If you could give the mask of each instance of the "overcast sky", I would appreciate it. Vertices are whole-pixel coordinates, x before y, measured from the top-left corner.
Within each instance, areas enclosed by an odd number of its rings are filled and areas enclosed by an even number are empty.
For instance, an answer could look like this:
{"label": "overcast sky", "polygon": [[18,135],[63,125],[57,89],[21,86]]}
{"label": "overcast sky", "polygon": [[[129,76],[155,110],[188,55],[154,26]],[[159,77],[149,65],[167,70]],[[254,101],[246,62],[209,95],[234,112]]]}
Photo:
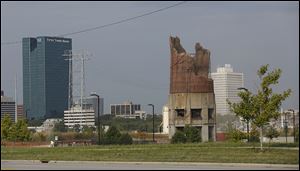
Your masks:
{"label": "overcast sky", "polygon": [[[144,111],[151,112],[151,107],[147,106],[148,102],[154,104],[156,113],[161,113],[162,107],[167,101],[169,90],[169,70],[170,60],[169,39],[170,35],[179,37],[184,48],[189,52],[194,52],[195,43],[198,42],[211,51],[211,60],[212,72],[215,72],[217,67],[230,63],[235,71],[244,73],[245,87],[252,91],[256,91],[256,87],[259,83],[257,77],[256,72],[261,65],[270,63],[270,69],[279,68],[283,70],[279,85],[274,88],[277,93],[290,88],[294,92],[283,104],[282,108],[299,108],[299,2],[187,2],[182,5],[128,22],[101,29],[70,36],[73,40],[73,50],[86,49],[94,55],[86,63],[86,93],[94,91],[104,98],[105,113],[109,113],[109,104],[122,103],[127,100],[141,104]],[[139,15],[172,5],[178,2],[5,2],[1,1],[1,42],[21,41],[22,37],[51,36],[78,31],[83,29],[96,27]],[[11,45],[1,45],[1,88],[7,96],[14,97],[14,75],[17,74],[18,102],[22,104],[22,47],[20,43]]]}

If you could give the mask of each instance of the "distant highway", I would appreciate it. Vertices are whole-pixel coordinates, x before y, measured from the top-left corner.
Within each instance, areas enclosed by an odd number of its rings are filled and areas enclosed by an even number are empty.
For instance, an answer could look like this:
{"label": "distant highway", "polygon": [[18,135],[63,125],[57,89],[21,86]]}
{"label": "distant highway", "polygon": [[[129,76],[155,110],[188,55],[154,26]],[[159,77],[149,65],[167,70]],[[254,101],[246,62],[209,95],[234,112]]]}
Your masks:
{"label": "distant highway", "polygon": [[239,164],[231,163],[191,163],[153,162],[107,162],[85,161],[49,161],[49,163],[42,163],[37,160],[1,160],[1,170],[208,170],[212,169],[217,170],[299,170],[299,165],[283,165],[261,164]]}

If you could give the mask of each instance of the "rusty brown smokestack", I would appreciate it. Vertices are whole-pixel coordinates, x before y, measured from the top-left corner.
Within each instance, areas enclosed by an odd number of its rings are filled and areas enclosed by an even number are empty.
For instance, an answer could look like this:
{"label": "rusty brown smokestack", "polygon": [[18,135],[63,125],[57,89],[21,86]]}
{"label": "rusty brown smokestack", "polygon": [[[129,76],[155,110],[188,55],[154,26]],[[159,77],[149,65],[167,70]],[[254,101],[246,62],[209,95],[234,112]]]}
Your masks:
{"label": "rusty brown smokestack", "polygon": [[178,37],[174,37],[170,36],[169,42],[170,42],[171,65],[170,66],[170,94],[177,93],[213,93],[213,81],[211,78],[207,78],[210,70],[210,51],[202,47],[200,43],[196,43],[195,48],[195,53],[191,54],[187,53],[180,43],[180,39]]}

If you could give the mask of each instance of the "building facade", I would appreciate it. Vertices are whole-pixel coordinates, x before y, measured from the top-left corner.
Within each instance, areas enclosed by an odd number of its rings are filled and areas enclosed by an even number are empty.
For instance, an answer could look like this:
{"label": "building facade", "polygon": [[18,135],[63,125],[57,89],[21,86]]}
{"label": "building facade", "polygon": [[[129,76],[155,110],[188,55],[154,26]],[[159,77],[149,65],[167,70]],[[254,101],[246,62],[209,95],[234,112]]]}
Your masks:
{"label": "building facade", "polygon": [[169,123],[168,127],[169,131],[169,139],[173,136],[177,130],[182,130],[187,125],[198,128],[203,141],[216,141],[216,123],[215,102],[215,98],[213,88],[213,80],[209,78],[210,68],[210,52],[199,44],[201,43],[196,43],[195,48],[196,53],[193,54],[187,53],[180,43],[180,39],[177,37],[170,37],[170,50],[171,54],[170,77],[170,89],[168,101],[169,115]]}
{"label": "building facade", "polygon": [[139,104],[133,104],[132,102],[128,101],[127,101],[122,104],[111,104],[110,107],[110,112],[111,114],[117,116],[115,117],[131,118],[135,118],[139,117],[140,118],[144,118],[145,116],[140,116],[144,114],[145,115],[145,112],[143,111],[141,111],[141,105]]}
{"label": "building facade", "polygon": [[23,99],[24,111],[27,111],[27,119],[35,119],[58,118],[63,118],[64,110],[68,109],[68,94],[69,72],[69,63],[63,55],[66,50],[72,50],[72,40],[68,38],[52,37],[43,37],[31,38],[27,38],[23,38],[22,42],[23,54]]}
{"label": "building facade", "polygon": [[163,122],[162,120],[163,133],[165,134],[169,134],[170,130],[169,132],[169,107],[166,105],[164,105],[162,110],[163,120],[162,118]]}
{"label": "building facade", "polygon": [[87,98],[83,99],[83,109],[92,109],[95,111],[96,119],[98,116],[97,117],[98,113],[98,111],[99,109],[99,114],[100,116],[104,114],[104,98],[99,98],[99,108],[98,110],[97,97],[93,96],[89,96],[91,97],[85,97]]}
{"label": "building facade", "polygon": [[7,113],[7,116],[8,114],[12,122],[15,122],[15,102],[12,97],[10,97],[4,96],[4,93],[1,93],[1,121]]}
{"label": "building facade", "polygon": [[23,109],[23,105],[17,105],[17,117],[18,121],[20,119],[25,119],[25,117]]}
{"label": "building facade", "polygon": [[90,126],[95,126],[95,113],[93,109],[83,109],[79,106],[81,105],[75,105],[69,110],[64,111],[64,125],[68,126],[66,127],[71,127],[71,128],[75,126],[76,125],[85,126],[83,125]]}
{"label": "building facade", "polygon": [[244,82],[243,73],[239,73],[233,72],[233,68],[229,64],[225,64],[225,66],[223,67],[219,67],[217,68],[217,72],[213,73],[211,73],[211,76],[214,81],[214,90],[216,101],[216,113],[222,115],[231,114],[229,106],[226,100],[227,98],[230,102],[237,103],[240,101],[240,97],[238,96],[238,92],[244,90],[238,90],[238,88],[243,87],[244,87]]}

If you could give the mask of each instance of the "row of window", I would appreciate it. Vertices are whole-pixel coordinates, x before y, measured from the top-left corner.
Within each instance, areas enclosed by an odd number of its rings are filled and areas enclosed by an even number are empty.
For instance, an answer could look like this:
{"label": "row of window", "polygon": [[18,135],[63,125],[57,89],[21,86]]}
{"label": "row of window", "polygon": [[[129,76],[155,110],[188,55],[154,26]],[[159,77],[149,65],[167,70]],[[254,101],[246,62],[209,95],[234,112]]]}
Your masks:
{"label": "row of window", "polygon": [[[196,108],[198,109],[191,109],[191,115],[192,119],[195,119],[202,120],[202,109],[200,108]],[[186,110],[184,109],[175,109],[176,115],[178,117],[184,117],[186,114]],[[211,119],[213,119],[213,115],[214,109],[210,108],[208,110],[208,117],[209,121]]]}

